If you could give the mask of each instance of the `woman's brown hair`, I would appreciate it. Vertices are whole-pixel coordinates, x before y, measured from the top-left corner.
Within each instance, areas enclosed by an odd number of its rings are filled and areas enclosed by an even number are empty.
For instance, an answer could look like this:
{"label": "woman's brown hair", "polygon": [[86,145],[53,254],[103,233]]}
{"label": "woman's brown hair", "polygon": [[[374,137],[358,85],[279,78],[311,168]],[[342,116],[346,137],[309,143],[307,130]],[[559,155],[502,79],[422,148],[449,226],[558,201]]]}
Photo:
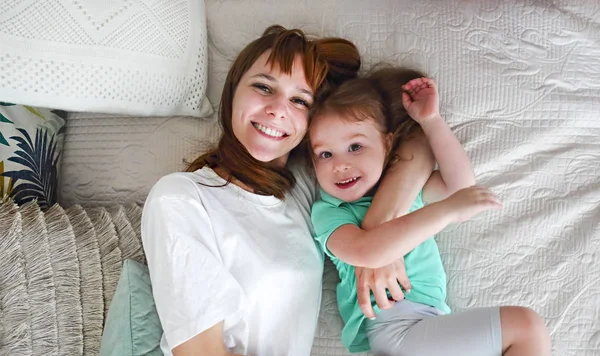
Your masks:
{"label": "woman's brown hair", "polygon": [[344,119],[361,121],[370,119],[374,121],[382,134],[393,133],[392,147],[389,152],[386,165],[393,164],[398,158],[395,152],[401,143],[421,128],[408,114],[402,102],[402,86],[411,80],[425,76],[424,74],[414,70],[398,67],[382,67],[371,72],[364,77],[351,80],[328,92],[323,94],[313,107],[311,114],[312,120],[318,120],[321,115],[334,114]]}
{"label": "woman's brown hair", "polygon": [[273,195],[280,199],[295,185],[295,178],[289,169],[254,159],[234,135],[232,125],[232,106],[234,94],[242,77],[265,51],[272,50],[267,61],[272,66],[278,66],[283,73],[290,74],[295,59],[298,55],[302,58],[306,79],[316,97],[323,87],[334,87],[348,79],[355,78],[360,67],[360,56],[355,45],[348,41],[340,38],[328,38],[309,40],[301,30],[295,29],[288,30],[278,24],[267,28],[261,37],[252,42],[243,49],[234,62],[229,72],[224,85],[219,112],[219,118],[223,133],[216,147],[194,160],[185,171],[194,171],[205,166],[222,168],[229,174],[228,183],[234,178],[251,188],[256,194]]}

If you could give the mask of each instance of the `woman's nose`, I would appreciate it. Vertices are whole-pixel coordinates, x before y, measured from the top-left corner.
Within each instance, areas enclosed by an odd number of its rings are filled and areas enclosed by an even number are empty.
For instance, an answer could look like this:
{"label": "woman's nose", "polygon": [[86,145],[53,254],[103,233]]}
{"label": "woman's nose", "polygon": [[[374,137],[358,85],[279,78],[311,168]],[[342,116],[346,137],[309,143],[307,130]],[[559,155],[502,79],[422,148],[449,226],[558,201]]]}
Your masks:
{"label": "woman's nose", "polygon": [[271,99],[267,104],[266,108],[266,113],[271,116],[275,118],[280,118],[282,119],[286,117],[286,99],[281,95],[273,95]]}

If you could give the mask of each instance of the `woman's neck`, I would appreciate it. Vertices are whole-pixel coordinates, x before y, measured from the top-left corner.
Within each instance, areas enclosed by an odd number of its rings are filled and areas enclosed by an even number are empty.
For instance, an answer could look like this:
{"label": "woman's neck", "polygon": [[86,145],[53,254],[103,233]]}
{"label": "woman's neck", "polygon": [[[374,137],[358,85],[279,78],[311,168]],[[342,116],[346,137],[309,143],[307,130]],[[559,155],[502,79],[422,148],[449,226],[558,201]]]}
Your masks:
{"label": "woman's neck", "polygon": [[275,166],[281,167],[285,167],[287,163],[289,156],[289,154],[288,154],[271,161]]}
{"label": "woman's neck", "polygon": [[[251,193],[255,194],[255,189],[254,189],[241,181],[235,177],[236,176],[226,169],[222,167],[217,165],[218,166],[212,167],[212,168],[215,173],[225,180],[230,181],[230,184],[233,184]],[[285,167],[289,158],[289,154],[288,154],[271,161],[275,166],[281,167]]]}
{"label": "woman's neck", "polygon": [[215,173],[225,180],[231,181],[230,182],[230,184],[233,184],[251,193],[254,193],[254,189],[237,179],[231,174],[226,170],[220,166],[212,168]]}

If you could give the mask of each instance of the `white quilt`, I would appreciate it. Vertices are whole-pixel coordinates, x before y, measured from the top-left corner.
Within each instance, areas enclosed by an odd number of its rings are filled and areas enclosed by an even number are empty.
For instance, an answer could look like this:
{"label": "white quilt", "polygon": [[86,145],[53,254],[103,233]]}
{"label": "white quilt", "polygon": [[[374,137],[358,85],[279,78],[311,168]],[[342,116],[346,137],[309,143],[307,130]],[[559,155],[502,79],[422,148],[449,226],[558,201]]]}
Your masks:
{"label": "white quilt", "polygon": [[[600,356],[600,90],[600,4],[596,1],[483,1],[341,1],[304,0],[285,3],[273,0],[251,1],[206,1],[209,50],[209,75],[208,98],[216,108],[227,70],[238,51],[271,24],[277,23],[320,35],[338,35],[352,40],[359,46],[366,70],[380,60],[418,68],[430,74],[439,83],[442,112],[471,157],[479,183],[489,186],[504,202],[504,210],[484,216],[437,237],[447,271],[449,304],[456,311],[472,307],[509,304],[532,307],[543,316],[551,333],[553,355]],[[68,122],[61,191],[63,203],[103,204],[117,202],[143,201],[152,184],[162,175],[183,167],[182,159],[192,159],[217,133],[213,123],[189,118],[113,118],[76,114]],[[339,341],[341,325],[335,301],[336,272],[328,267],[325,277],[322,311],[312,355],[347,355]]]}

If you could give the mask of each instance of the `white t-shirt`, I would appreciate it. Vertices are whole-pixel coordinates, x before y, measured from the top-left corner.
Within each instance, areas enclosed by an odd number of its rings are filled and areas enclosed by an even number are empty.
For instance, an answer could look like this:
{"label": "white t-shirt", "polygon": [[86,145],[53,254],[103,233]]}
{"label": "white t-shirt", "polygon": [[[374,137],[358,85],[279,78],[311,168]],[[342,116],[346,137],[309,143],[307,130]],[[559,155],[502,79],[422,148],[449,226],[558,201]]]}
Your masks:
{"label": "white t-shirt", "polygon": [[297,182],[295,187],[282,201],[274,197],[252,194],[232,184],[220,187],[226,182],[211,169],[206,167],[192,173],[174,173],[161,178],[151,191],[144,206],[142,221],[142,239],[149,266],[154,298],[164,332],[161,345],[165,355],[171,355],[171,349],[224,320],[224,343],[230,352],[251,356],[310,355],[320,306],[323,263],[323,254],[313,239],[310,209],[316,194],[316,183],[301,169],[293,169]]}

